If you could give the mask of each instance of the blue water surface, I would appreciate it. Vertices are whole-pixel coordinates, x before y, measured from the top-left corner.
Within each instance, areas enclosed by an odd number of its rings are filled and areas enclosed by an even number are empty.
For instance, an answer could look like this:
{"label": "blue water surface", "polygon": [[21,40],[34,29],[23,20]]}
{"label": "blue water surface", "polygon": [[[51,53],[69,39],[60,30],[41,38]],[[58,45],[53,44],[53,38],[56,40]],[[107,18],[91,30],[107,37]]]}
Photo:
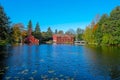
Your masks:
{"label": "blue water surface", "polygon": [[64,44],[56,44],[50,45],[46,44],[42,44],[40,45],[25,45],[15,46],[9,47],[3,51],[1,51],[0,70],[1,79],[4,80],[120,80],[120,49],[117,47],[110,47],[84,46],[80,46]]}

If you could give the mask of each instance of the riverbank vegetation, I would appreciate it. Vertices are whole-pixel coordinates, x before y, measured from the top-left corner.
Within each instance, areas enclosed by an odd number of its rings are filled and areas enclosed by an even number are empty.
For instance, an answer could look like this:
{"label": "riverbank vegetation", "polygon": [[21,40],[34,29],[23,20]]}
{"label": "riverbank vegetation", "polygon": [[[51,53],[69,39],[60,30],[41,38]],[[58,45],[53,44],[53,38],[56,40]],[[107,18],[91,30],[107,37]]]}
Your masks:
{"label": "riverbank vegetation", "polygon": [[98,16],[97,15],[96,20],[92,21],[92,23],[88,26],[86,28],[83,35],[84,40],[88,42],[88,44],[104,45],[111,45],[120,46],[120,6],[118,6],[109,13],[111,14],[103,14],[100,18],[100,20]]}
{"label": "riverbank vegetation", "polygon": [[32,24],[32,20],[29,20],[27,27],[27,29],[25,29],[25,26],[21,23],[17,23],[13,24],[10,20],[10,19],[6,14],[4,11],[4,9],[0,4],[0,46],[3,46],[9,44],[19,43],[23,43],[25,38],[30,34],[29,28],[31,28],[31,33],[34,37],[40,41],[40,43],[52,43],[52,35],[55,34],[64,34],[73,35],[75,36],[75,40],[79,41],[81,40],[85,40],[88,44],[103,45],[120,45],[120,6],[118,6],[109,13],[111,14],[103,14],[100,18],[100,15],[97,15],[95,19],[91,22],[91,24],[87,26],[85,30],[81,29],[82,28],[77,28],[75,32],[73,29],[69,29],[68,31],[64,32],[63,30],[59,30],[55,29],[55,31],[52,31],[52,30],[49,26],[46,32],[43,32],[41,31],[39,22],[36,23],[36,26],[33,26]]}
{"label": "riverbank vegetation", "polygon": [[10,23],[9,18],[4,12],[4,10],[2,6],[0,6],[0,46],[5,45],[10,41],[7,39],[11,38],[9,36],[10,31],[9,33],[10,27]]}
{"label": "riverbank vegetation", "polygon": [[13,23],[11,22],[9,17],[6,14],[3,7],[0,4],[0,46],[4,46],[10,44],[24,43],[25,38],[31,34],[32,35],[37,39],[38,39],[40,43],[52,43],[52,35],[55,34],[65,34],[72,35],[76,36],[76,40],[78,40],[82,39],[83,30],[79,28],[75,31],[73,29],[69,29],[69,30],[65,32],[62,30],[57,30],[57,29],[54,31],[52,31],[52,30],[49,26],[46,32],[42,31],[44,32],[41,31],[39,22],[37,22],[35,28],[32,24],[32,20],[29,20],[27,27],[27,30],[25,27],[22,23]]}

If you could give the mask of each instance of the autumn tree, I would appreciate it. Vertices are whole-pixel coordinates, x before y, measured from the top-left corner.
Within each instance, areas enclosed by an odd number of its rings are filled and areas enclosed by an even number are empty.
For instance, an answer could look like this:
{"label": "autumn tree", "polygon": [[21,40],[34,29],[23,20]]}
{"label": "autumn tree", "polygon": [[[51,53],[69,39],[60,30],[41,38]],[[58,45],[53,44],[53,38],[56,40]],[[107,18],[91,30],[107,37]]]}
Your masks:
{"label": "autumn tree", "polygon": [[22,24],[18,23],[19,24],[14,24],[12,28],[12,38],[13,42],[17,43],[20,42],[21,42],[22,38],[22,34],[21,34],[23,26]]}
{"label": "autumn tree", "polygon": [[83,38],[87,43],[92,44],[94,43],[94,41],[92,37],[93,37],[93,35],[91,25],[87,26],[83,34]]}
{"label": "autumn tree", "polygon": [[27,36],[27,31],[25,30],[24,29],[21,33],[22,38],[23,42],[24,40]]}
{"label": "autumn tree", "polygon": [[91,27],[87,27],[84,33],[84,39],[87,41],[91,42],[91,41],[98,44],[99,45],[103,44],[108,45],[120,45],[120,6],[117,6],[116,8],[111,11],[109,17],[107,14],[103,14],[97,23],[94,23],[96,24],[92,27],[91,25]]}

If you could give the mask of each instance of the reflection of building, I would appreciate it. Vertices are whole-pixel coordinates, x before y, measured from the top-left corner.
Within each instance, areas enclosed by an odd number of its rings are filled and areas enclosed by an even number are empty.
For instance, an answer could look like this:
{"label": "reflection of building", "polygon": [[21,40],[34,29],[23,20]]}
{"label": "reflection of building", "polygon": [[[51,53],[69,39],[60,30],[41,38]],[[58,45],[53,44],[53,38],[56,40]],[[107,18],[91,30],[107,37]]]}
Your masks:
{"label": "reflection of building", "polygon": [[84,41],[75,41],[75,43],[74,41],[75,45],[85,45],[87,43]]}
{"label": "reflection of building", "polygon": [[27,38],[25,38],[25,42],[29,44],[39,44],[39,40],[35,38],[34,37],[32,34],[32,29],[30,28],[29,27],[28,34]]}
{"label": "reflection of building", "polygon": [[68,43],[69,44],[73,44],[74,42],[74,36],[72,35],[68,35],[58,34],[54,34],[53,37],[53,42],[56,43],[60,44],[64,44]]}

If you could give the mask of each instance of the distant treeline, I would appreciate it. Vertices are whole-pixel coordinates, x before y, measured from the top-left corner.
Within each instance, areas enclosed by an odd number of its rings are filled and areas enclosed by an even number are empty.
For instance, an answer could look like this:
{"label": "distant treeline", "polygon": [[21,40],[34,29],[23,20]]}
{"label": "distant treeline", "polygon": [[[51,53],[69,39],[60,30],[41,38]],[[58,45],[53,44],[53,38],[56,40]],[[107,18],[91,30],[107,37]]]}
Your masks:
{"label": "distant treeline", "polygon": [[[27,27],[27,30],[25,30],[25,28],[23,24],[22,23],[18,23],[12,24],[9,17],[8,17],[4,11],[4,9],[0,4],[0,46],[6,45],[9,44],[19,43],[23,42],[25,38],[29,35],[29,28],[33,29],[32,20],[29,20]],[[32,34],[35,38],[39,39],[40,43],[44,43],[48,41],[52,41],[52,35],[55,34],[63,34],[74,35],[76,40],[82,40],[82,38],[83,30],[79,28],[78,27],[76,31],[72,30],[74,29],[69,29],[69,30],[65,32],[62,30],[57,30],[57,29],[54,31],[53,32],[49,26],[46,32],[41,32],[40,26],[38,22],[37,21],[34,31],[32,29]]]}
{"label": "distant treeline", "polygon": [[105,14],[104,14],[100,17],[98,14],[95,19],[96,20],[93,20],[91,24],[88,26],[86,28],[83,35],[84,40],[88,42],[88,44],[104,45],[116,45],[114,46],[119,45],[120,47],[120,6],[117,6],[116,8],[111,11],[109,15]]}

